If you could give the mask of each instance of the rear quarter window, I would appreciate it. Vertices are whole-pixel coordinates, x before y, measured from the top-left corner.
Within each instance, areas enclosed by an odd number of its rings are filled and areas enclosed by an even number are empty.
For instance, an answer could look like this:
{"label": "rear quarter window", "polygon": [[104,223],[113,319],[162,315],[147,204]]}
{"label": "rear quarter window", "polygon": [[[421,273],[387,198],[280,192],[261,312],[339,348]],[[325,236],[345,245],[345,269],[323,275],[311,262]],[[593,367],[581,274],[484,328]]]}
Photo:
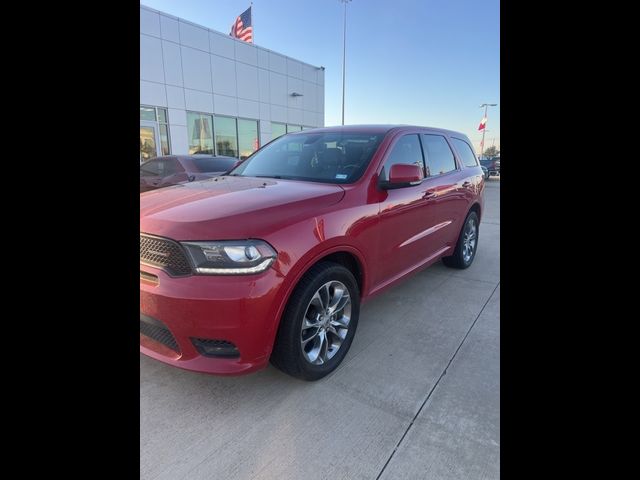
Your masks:
{"label": "rear quarter window", "polygon": [[471,147],[466,141],[461,140],[457,138],[451,138],[453,144],[458,152],[463,163],[467,167],[473,167],[478,165],[478,163]]}

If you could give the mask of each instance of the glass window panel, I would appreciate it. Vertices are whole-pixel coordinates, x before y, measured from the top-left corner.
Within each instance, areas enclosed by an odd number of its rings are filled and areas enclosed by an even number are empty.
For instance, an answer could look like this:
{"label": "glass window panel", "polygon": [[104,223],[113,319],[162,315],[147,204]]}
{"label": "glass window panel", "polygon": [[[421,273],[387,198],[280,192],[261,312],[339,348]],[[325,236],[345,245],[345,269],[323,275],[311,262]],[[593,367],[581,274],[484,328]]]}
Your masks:
{"label": "glass window panel", "polygon": [[287,133],[291,132],[300,131],[302,130],[302,127],[298,125],[291,125],[287,124],[286,129]]}
{"label": "glass window panel", "polygon": [[155,132],[153,127],[140,126],[140,157],[141,161],[145,161],[157,156]]}
{"label": "glass window panel", "polygon": [[140,165],[140,176],[156,175],[160,175],[160,161],[152,159]]}
{"label": "glass window panel", "polygon": [[453,153],[450,148],[446,140],[443,136],[437,135],[425,134],[423,137],[423,145],[428,172],[428,176],[435,176],[456,170],[456,165]]}
{"label": "glass window panel", "polygon": [[157,108],[158,120],[161,123],[168,123],[167,116],[167,110],[163,108]]}
{"label": "glass window panel", "polygon": [[198,154],[214,154],[213,133],[213,122],[211,116],[192,112],[187,112],[189,151],[189,155]]}
{"label": "glass window panel", "polygon": [[456,148],[462,160],[464,165],[468,167],[472,167],[477,166],[477,162],[473,151],[468,143],[462,140],[455,138],[451,138],[452,142]]}
{"label": "glass window panel", "polygon": [[394,146],[385,163],[379,178],[383,181],[389,181],[389,172],[392,166],[396,164],[414,164],[419,166],[424,171],[423,155],[420,142],[417,134],[409,134],[400,138]]}
{"label": "glass window panel", "polygon": [[[362,176],[385,134],[371,135],[359,133],[323,132],[321,133],[304,133],[281,137],[269,143],[231,172],[243,176],[265,176],[331,183],[352,183]],[[418,142],[416,148],[421,149]],[[414,136],[417,143],[418,138]]]}
{"label": "glass window panel", "polygon": [[164,124],[160,124],[159,127],[160,137],[161,149],[162,155],[170,155],[170,150],[168,130],[168,126]]}
{"label": "glass window panel", "polygon": [[236,118],[220,117],[216,116],[214,120],[215,124],[215,130],[216,154],[225,156],[238,157],[238,146],[236,126]]}
{"label": "glass window panel", "polygon": [[272,135],[272,139],[275,139],[287,133],[286,129],[286,125],[284,124],[272,122],[271,125]]}
{"label": "glass window panel", "polygon": [[156,121],[156,119],[155,108],[151,107],[145,107],[141,106],[140,109],[140,120],[152,121]]}
{"label": "glass window panel", "polygon": [[258,126],[257,121],[250,120],[238,119],[238,138],[240,158],[245,159],[246,158],[259,148],[258,131]]}

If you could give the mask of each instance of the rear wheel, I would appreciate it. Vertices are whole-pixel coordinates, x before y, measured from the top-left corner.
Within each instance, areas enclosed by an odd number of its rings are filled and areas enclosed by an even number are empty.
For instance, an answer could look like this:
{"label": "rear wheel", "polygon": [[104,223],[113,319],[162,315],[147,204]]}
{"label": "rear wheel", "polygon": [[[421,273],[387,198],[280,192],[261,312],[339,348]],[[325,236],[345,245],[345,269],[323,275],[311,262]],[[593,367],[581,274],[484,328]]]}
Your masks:
{"label": "rear wheel", "polygon": [[311,268],[302,278],[292,294],[281,321],[270,362],[283,372],[304,380],[317,380],[327,375],[337,368],[348,352],[356,330],[359,315],[360,297],[357,283],[352,273],[342,265],[331,262],[322,262]]}
{"label": "rear wheel", "polygon": [[443,263],[448,267],[460,269],[466,269],[471,265],[475,257],[478,243],[479,229],[479,221],[477,213],[473,211],[467,215],[457,242],[453,255],[447,257],[443,257]]}

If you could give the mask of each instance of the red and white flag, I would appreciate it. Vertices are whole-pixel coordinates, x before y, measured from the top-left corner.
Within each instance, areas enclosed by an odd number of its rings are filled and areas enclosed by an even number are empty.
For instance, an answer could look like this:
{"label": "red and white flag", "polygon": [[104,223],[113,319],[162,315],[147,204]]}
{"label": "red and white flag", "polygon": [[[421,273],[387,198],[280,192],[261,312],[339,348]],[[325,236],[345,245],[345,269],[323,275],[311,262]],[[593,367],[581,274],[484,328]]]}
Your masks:
{"label": "red and white flag", "polygon": [[253,35],[252,18],[251,7],[250,7],[237,18],[233,25],[232,24],[230,35],[234,37],[249,43],[253,43]]}
{"label": "red and white flag", "polygon": [[485,115],[482,119],[478,128],[478,130],[482,130],[486,128],[485,127],[487,122],[487,118]]}

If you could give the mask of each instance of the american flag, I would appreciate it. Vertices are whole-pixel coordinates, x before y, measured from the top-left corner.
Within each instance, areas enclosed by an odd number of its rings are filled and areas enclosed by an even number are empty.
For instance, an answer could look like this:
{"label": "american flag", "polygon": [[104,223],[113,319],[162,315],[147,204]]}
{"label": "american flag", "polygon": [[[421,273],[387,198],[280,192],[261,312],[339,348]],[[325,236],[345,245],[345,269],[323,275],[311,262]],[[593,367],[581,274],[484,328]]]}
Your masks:
{"label": "american flag", "polygon": [[231,36],[247,42],[249,43],[253,43],[253,34],[251,8],[250,6],[248,9],[239,16],[237,18],[234,24],[232,25],[230,34]]}

